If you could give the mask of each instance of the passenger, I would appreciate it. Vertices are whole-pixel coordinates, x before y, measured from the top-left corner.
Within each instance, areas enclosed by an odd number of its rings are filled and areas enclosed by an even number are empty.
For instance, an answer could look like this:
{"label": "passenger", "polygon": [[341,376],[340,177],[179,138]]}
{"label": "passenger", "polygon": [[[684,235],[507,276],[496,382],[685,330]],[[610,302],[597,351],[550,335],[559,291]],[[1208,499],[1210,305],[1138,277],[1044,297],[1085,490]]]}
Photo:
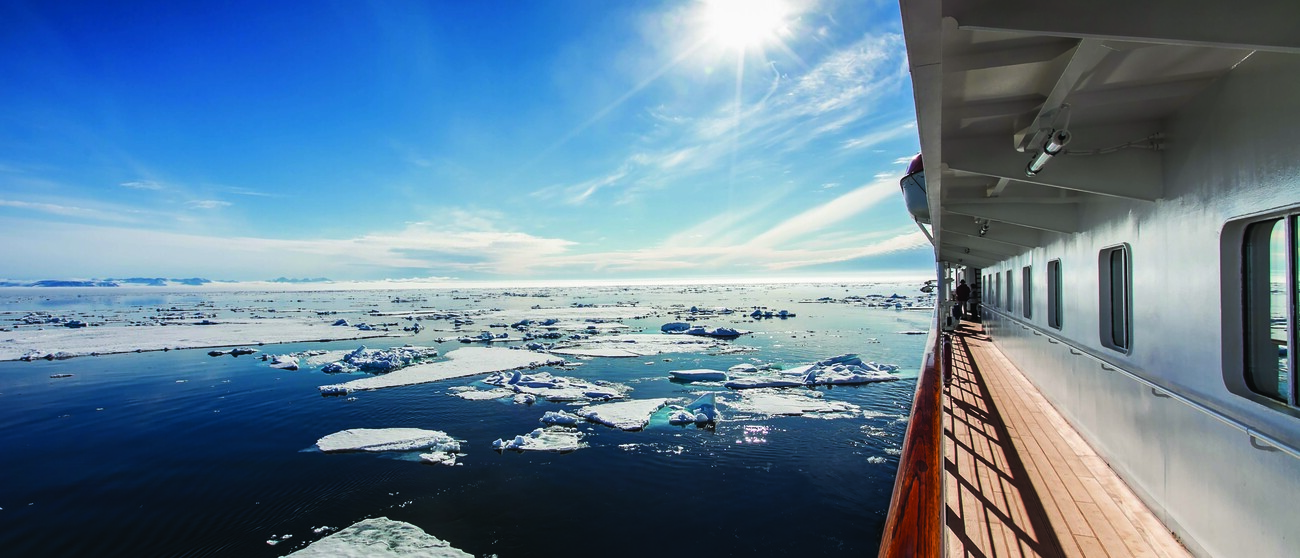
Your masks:
{"label": "passenger", "polygon": [[966,310],[967,303],[970,298],[971,290],[964,279],[959,281],[959,285],[955,288],[955,297],[958,302],[957,308],[959,309],[954,312],[958,318],[963,318]]}

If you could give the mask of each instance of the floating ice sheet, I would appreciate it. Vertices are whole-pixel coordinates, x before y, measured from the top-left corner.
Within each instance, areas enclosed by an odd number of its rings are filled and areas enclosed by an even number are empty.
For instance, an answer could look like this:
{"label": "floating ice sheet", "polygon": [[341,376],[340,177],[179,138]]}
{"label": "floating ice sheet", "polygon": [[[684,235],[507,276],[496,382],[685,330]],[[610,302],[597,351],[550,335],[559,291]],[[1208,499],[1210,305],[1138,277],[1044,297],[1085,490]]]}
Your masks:
{"label": "floating ice sheet", "polygon": [[669,371],[670,378],[683,381],[724,381],[728,380],[728,374],[723,371],[708,369],[693,369],[689,370],[675,370]]}
{"label": "floating ice sheet", "polygon": [[381,376],[363,378],[339,384],[320,386],[321,393],[337,393],[341,391],[359,391],[411,385],[489,373],[541,366],[562,364],[564,360],[549,354],[501,348],[477,347],[468,347],[448,352],[446,361],[418,364]]}
{"label": "floating ice sheet", "polygon": [[410,451],[426,449],[447,452],[456,452],[460,450],[459,442],[449,436],[445,432],[413,428],[400,428],[370,429],[363,428],[340,431],[326,436],[318,440],[316,445],[321,451],[328,452],[353,451]]}
{"label": "floating ice sheet", "polygon": [[493,443],[493,448],[500,450],[531,451],[567,452],[574,451],[584,446],[581,441],[582,433],[577,431],[560,427],[538,428],[525,435],[519,435],[510,440],[497,439]]}
{"label": "floating ice sheet", "polygon": [[515,391],[500,388],[496,388],[487,390],[479,390],[470,386],[470,389],[452,391],[452,395],[471,401],[480,401],[502,399],[515,396]]}
{"label": "floating ice sheet", "polygon": [[776,415],[797,416],[814,414],[835,417],[857,416],[861,408],[851,403],[824,399],[818,391],[806,390],[756,389],[744,392],[738,400],[730,400],[727,405],[737,411],[763,415]]}
{"label": "floating ice sheet", "polygon": [[625,397],[630,388],[622,385],[606,382],[590,382],[574,378],[557,376],[544,372],[525,372],[516,370],[512,371],[495,373],[483,380],[487,384],[510,390],[514,393],[544,398],[551,401],[588,401],[593,400],[606,401]]}
{"label": "floating ice sheet", "polygon": [[670,334],[618,334],[592,337],[588,339],[574,341],[551,349],[551,353],[575,356],[608,357],[640,357],[667,353],[732,352],[739,350],[752,350],[747,347],[738,346],[711,338]]}
{"label": "floating ice sheet", "polygon": [[640,430],[644,428],[653,414],[665,405],[667,400],[662,398],[634,400],[589,406],[575,411],[579,415],[591,421],[628,431]]}
{"label": "floating ice sheet", "polygon": [[13,329],[0,338],[0,360],[16,360],[30,353],[39,359],[48,354],[63,358],[95,354],[105,354],[168,349],[181,349],[298,342],[373,338],[399,336],[402,332],[362,331],[350,328],[331,327],[329,322],[313,317],[297,316],[281,313],[274,318],[228,318],[212,325],[192,325],[144,326],[110,325],[80,328],[57,327]]}
{"label": "floating ice sheet", "polygon": [[288,555],[299,558],[335,557],[376,558],[382,557],[425,558],[473,558],[472,554],[464,552],[408,523],[391,520],[384,516],[361,521],[317,541],[305,548]]}
{"label": "floating ice sheet", "polygon": [[737,366],[731,369],[733,378],[724,384],[727,388],[742,389],[828,385],[849,385],[898,380],[897,376],[890,373],[897,370],[897,366],[863,361],[855,354],[846,354],[825,359],[816,363],[783,370],[762,370],[757,367]]}

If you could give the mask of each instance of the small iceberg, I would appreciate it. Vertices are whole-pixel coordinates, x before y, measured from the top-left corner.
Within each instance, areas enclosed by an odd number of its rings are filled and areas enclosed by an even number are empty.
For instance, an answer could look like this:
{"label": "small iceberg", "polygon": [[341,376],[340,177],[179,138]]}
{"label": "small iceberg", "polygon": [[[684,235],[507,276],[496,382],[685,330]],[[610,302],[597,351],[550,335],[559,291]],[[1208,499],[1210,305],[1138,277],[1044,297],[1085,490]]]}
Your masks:
{"label": "small iceberg", "polygon": [[360,428],[341,431],[320,438],[315,445],[323,452],[366,451],[372,452],[430,450],[445,452],[460,452],[460,443],[444,432],[414,428],[396,428],[374,429]]}
{"label": "small iceberg", "polygon": [[677,425],[690,424],[705,424],[714,423],[721,418],[717,410],[715,395],[711,393],[701,396],[683,408],[673,410],[668,417],[669,423]]}
{"label": "small iceberg", "polygon": [[385,557],[460,558],[475,558],[470,554],[453,547],[449,543],[428,534],[415,525],[380,517],[361,521],[323,538],[300,550],[287,555],[297,558],[354,557],[374,558]]}
{"label": "small iceberg", "polygon": [[672,323],[667,323],[661,326],[661,332],[666,333],[680,333],[688,330],[692,327],[689,323],[683,322],[670,322]]}
{"label": "small iceberg", "polygon": [[596,405],[577,410],[577,414],[593,422],[628,431],[636,431],[644,428],[653,414],[665,405],[667,400],[662,398],[634,400]]}
{"label": "small iceberg", "polygon": [[299,370],[299,362],[297,356],[287,355],[272,356],[270,367],[272,368],[286,370]]}
{"label": "small iceberg", "polygon": [[892,365],[879,364],[874,362],[863,362],[856,354],[846,354],[820,361],[809,367],[803,382],[807,385],[849,385],[898,380],[898,376],[890,374],[899,367]]}
{"label": "small iceberg", "polygon": [[728,381],[728,373],[722,371],[709,369],[692,369],[690,370],[675,370],[669,371],[669,377],[674,380],[689,382],[700,381]]}
{"label": "small iceberg", "polygon": [[547,411],[539,420],[542,424],[565,426],[576,426],[584,418],[564,411]]}
{"label": "small iceberg", "polygon": [[577,431],[560,428],[538,428],[526,435],[519,435],[510,440],[497,439],[493,443],[493,448],[497,450],[531,451],[568,452],[575,451],[583,446],[581,441],[582,433]]}

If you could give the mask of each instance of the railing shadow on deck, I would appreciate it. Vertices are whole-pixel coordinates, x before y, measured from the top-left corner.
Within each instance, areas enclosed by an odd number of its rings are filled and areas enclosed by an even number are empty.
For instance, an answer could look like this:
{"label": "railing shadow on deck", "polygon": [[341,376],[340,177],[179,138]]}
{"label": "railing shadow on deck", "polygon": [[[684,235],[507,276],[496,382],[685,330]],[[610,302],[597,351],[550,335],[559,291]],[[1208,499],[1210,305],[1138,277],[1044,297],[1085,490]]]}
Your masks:
{"label": "railing shadow on deck", "polygon": [[[1014,446],[1009,432],[993,400],[988,386],[974,360],[967,338],[976,336],[968,329],[955,335],[952,372],[954,379],[950,391],[961,392],[961,396],[949,399],[948,415],[952,418],[953,426],[945,431],[946,440],[954,445],[954,453],[964,451],[971,453],[972,461],[984,466],[995,478],[1004,492],[1008,487],[1018,492],[1028,526],[1013,518],[1006,502],[995,502],[989,499],[990,487],[977,486],[982,480],[972,471],[961,471],[956,460],[945,460],[944,469],[955,479],[959,492],[955,506],[945,503],[948,530],[961,542],[967,556],[985,556],[966,529],[969,525],[961,514],[975,509],[984,515],[982,523],[977,517],[976,523],[986,525],[985,541],[1005,536],[992,532],[993,520],[1006,526],[1015,539],[1016,554],[1023,548],[1041,556],[1064,556],[1061,545],[1049,522],[1041,501],[1029,480],[1028,473]],[[991,456],[981,454],[976,446],[999,449],[1005,463],[998,464]],[[968,444],[958,439],[956,429],[958,420],[965,424],[972,439]],[[961,499],[968,494],[975,499],[969,507]],[[958,419],[955,409],[962,407],[964,419]],[[974,440],[973,436],[982,436],[983,440]],[[1006,494],[1005,498],[1013,498],[1016,494]]]}

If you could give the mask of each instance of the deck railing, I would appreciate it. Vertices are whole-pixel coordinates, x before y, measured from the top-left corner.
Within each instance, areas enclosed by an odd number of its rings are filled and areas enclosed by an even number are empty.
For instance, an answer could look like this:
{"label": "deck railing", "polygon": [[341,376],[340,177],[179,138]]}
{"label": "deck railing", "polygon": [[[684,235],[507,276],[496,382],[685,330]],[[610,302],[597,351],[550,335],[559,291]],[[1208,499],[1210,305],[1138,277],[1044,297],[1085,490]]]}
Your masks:
{"label": "deck railing", "polygon": [[948,336],[939,332],[936,323],[925,355],[913,401],[912,409],[879,553],[879,557],[937,557],[942,555],[944,540],[944,498],[943,493],[942,408],[943,384],[951,374],[951,342]]}

